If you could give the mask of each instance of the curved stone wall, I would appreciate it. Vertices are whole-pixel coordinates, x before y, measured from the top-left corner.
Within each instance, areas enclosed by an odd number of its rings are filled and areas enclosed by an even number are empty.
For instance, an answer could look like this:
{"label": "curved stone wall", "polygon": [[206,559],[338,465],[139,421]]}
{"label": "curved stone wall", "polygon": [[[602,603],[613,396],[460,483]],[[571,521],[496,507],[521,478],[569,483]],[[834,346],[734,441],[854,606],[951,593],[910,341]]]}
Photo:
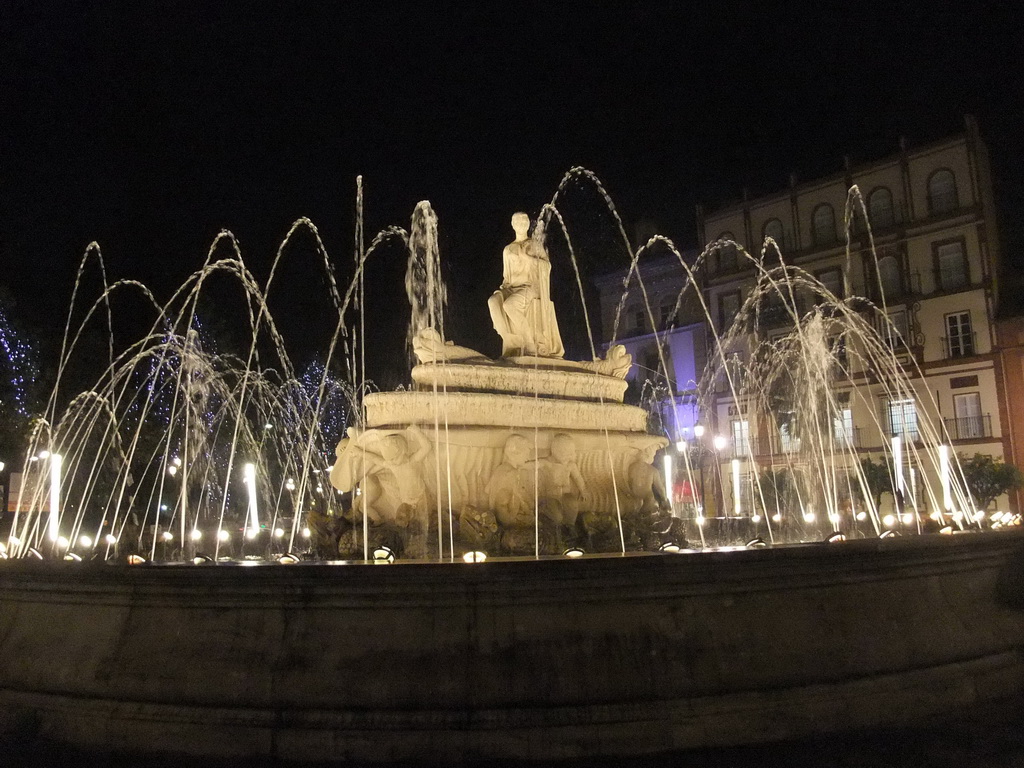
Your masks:
{"label": "curved stone wall", "polygon": [[41,736],[109,749],[319,760],[329,759],[470,761],[482,758],[546,759],[664,752],[692,747],[748,743],[915,720],[1019,691],[1022,679],[1024,538],[1015,532],[863,541],[759,550],[563,560],[369,566],[98,566],[20,561],[0,563],[0,727],[34,724]]}

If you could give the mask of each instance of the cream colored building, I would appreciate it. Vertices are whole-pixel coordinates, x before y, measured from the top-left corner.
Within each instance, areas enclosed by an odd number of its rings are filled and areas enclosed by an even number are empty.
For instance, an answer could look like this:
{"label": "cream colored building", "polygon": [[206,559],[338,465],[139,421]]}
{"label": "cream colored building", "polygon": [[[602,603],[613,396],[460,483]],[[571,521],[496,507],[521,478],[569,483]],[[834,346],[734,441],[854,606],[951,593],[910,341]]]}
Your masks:
{"label": "cream colored building", "polygon": [[[779,192],[709,211],[697,210],[700,241],[733,240],[752,253],[759,253],[767,236],[778,242],[786,262],[807,270],[839,296],[846,290],[881,304],[883,296],[892,327],[883,328],[897,355],[914,372],[915,402],[890,401],[869,372],[851,367],[849,375],[833,381],[837,394],[855,387],[871,387],[871,398],[851,398],[851,408],[842,415],[861,455],[881,455],[895,434],[910,442],[924,439],[917,426],[927,418],[946,429],[954,452],[967,456],[979,453],[1011,458],[1005,399],[995,336],[999,244],[987,151],[970,117],[964,133],[926,146],[906,148],[887,158],[812,181],[796,183]],[[771,420],[752,413],[724,387],[718,387],[712,414],[706,415],[712,429],[730,439],[721,459],[739,458],[744,479],[771,467],[782,440]],[[756,280],[752,264],[730,247],[719,247],[709,261],[705,291],[712,322],[722,330],[745,300]],[[854,213],[849,266],[847,270],[846,229],[848,192],[855,184],[861,192],[873,233],[877,266],[862,218]],[[937,483],[934,467],[915,467],[923,482]],[[786,317],[779,317],[778,333],[785,333]],[[926,497],[922,493],[921,512],[930,512]],[[1005,509],[1009,500],[1004,496],[995,503]],[[725,508],[733,509],[732,499],[725,498]]]}

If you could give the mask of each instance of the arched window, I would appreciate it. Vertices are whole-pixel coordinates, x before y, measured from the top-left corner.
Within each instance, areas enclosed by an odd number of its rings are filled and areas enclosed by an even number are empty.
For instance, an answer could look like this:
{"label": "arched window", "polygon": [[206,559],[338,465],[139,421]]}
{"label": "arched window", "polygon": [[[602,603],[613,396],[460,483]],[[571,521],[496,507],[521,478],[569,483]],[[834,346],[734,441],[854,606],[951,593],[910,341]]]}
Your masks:
{"label": "arched window", "polygon": [[883,297],[887,301],[891,301],[903,294],[902,277],[898,259],[892,254],[880,257],[878,261],[878,275]]}
{"label": "arched window", "polygon": [[[736,245],[732,242],[720,244],[717,249],[718,267],[718,272],[731,272],[736,270],[737,266],[737,250]],[[734,241],[734,235],[730,232],[726,231],[718,235],[717,241]]]}
{"label": "arched window", "polygon": [[783,248],[784,244],[784,229],[781,220],[777,218],[772,218],[765,223],[762,235],[762,243],[769,237],[775,241],[780,252]]}
{"label": "arched window", "polygon": [[869,219],[872,227],[877,229],[891,227],[895,222],[892,193],[885,187],[878,187],[871,192],[868,199],[868,205]]}
{"label": "arched window", "polygon": [[927,186],[928,194],[928,209],[930,214],[935,215],[946,213],[957,209],[959,204],[955,176],[951,170],[943,168],[936,171],[929,177]]}
{"label": "arched window", "polygon": [[812,221],[813,240],[815,245],[830,245],[835,243],[837,239],[836,232],[835,214],[831,205],[824,203],[816,207],[813,212]]}

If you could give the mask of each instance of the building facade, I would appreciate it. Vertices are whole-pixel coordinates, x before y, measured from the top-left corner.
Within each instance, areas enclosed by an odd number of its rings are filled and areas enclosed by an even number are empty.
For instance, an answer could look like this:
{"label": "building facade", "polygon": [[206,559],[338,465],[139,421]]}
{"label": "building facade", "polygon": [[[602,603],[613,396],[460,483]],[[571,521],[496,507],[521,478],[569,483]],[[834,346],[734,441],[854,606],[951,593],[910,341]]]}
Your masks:
{"label": "building facade", "polygon": [[[652,286],[645,305],[633,290],[625,301],[618,337],[635,356],[637,378],[650,377],[658,343],[670,351],[671,369],[685,372],[688,389],[672,384],[673,397],[685,396],[691,405],[706,367],[717,365],[716,345],[741,310],[750,310],[759,275],[779,260],[768,239],[776,243],[785,263],[802,271],[840,300],[854,296],[867,298],[862,316],[871,322],[909,378],[910,388],[897,393],[881,373],[854,353],[847,364],[846,344],[853,350],[858,340],[835,337],[843,347],[843,371],[830,379],[835,441],[848,448],[846,462],[891,460],[894,436],[906,444],[902,471],[916,487],[933,488],[940,484],[936,462],[918,459],[940,442],[964,458],[980,453],[1013,462],[1011,417],[1007,405],[1007,376],[996,333],[1000,249],[987,151],[973,120],[968,117],[965,133],[918,148],[901,147],[895,155],[810,182],[792,183],[786,190],[710,210],[697,209],[700,242],[714,243],[701,265],[704,311],[695,311],[662,336],[651,325],[647,306],[655,308],[654,319],[666,319],[662,309],[679,295],[681,270],[648,266]],[[666,424],[670,440],[690,440],[695,423],[704,426],[705,441],[717,436],[719,508],[751,517],[762,511],[752,480],[789,463],[796,443],[778,414],[764,413],[764,402],[747,401],[721,375],[704,394],[701,412],[689,412],[686,421]],[[740,358],[761,341],[787,335],[817,300],[811,295],[794,297],[795,312],[771,312],[779,307],[759,306],[757,327],[727,354]],[[606,340],[621,296],[622,276],[610,276],[600,286]],[[912,504],[925,518],[945,505],[932,493],[917,492]],[[998,498],[996,507],[1017,511],[1017,496]]]}

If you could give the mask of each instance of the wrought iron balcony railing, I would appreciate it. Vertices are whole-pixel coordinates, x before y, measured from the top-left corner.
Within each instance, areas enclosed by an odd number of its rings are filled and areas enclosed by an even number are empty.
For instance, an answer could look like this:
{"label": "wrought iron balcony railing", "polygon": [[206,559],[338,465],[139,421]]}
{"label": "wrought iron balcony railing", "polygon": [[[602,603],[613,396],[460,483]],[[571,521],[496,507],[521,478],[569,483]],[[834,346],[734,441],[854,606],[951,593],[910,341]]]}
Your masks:
{"label": "wrought iron balcony railing", "polygon": [[952,440],[965,440],[992,437],[991,414],[945,419],[945,428]]}

